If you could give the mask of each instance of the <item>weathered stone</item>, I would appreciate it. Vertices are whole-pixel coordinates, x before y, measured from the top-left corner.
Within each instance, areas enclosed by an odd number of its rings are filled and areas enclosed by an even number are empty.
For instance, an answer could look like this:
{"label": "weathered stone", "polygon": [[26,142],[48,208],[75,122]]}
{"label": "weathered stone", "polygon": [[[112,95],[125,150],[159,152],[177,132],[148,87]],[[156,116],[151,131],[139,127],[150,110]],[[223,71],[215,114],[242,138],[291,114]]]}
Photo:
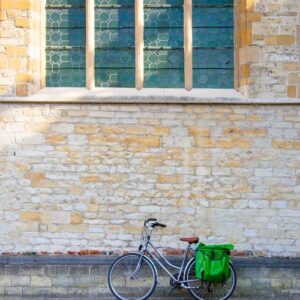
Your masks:
{"label": "weathered stone", "polygon": [[100,128],[99,125],[95,124],[76,124],[75,126],[74,133],[79,134],[85,134],[94,133],[98,133]]}
{"label": "weathered stone", "polygon": [[72,213],[71,216],[71,224],[82,224],[84,220],[84,217],[82,213]]}
{"label": "weathered stone", "polygon": [[54,134],[47,134],[46,137],[45,142],[48,144],[54,145],[59,144],[66,144],[67,140],[66,135]]}
{"label": "weathered stone", "polygon": [[181,179],[182,178],[178,175],[160,175],[158,181],[160,183],[168,183],[173,184],[180,183]]}
{"label": "weathered stone", "polygon": [[[298,106],[186,105],[160,105],[159,108],[142,104],[135,105],[134,114],[140,125],[121,125],[115,117],[118,112],[126,112],[127,105],[86,105],[2,104],[0,108],[1,153],[0,158],[1,209],[3,213],[0,245],[3,252],[74,253],[88,255],[92,251],[128,251],[133,250],[144,219],[153,215],[170,226],[156,235],[156,244],[177,249],[181,247],[178,238],[187,232],[202,236],[203,242],[216,243],[221,241],[236,243],[238,251],[249,251],[256,255],[297,256],[299,243],[299,220],[298,206],[300,178],[298,158],[300,149],[299,134],[300,115]],[[99,124],[85,118],[93,111],[100,113],[110,111],[115,125],[100,125],[98,133],[90,133],[97,127],[76,127],[76,124]],[[152,122],[145,124],[142,117],[151,113]],[[66,144],[79,136],[80,144]],[[31,142],[35,135],[39,137],[39,144]],[[212,215],[219,222],[211,222]],[[196,221],[201,219],[201,229]],[[74,132],[81,129],[80,135]],[[36,288],[50,288],[41,286]]]}
{"label": "weathered stone", "polygon": [[38,211],[21,211],[20,214],[20,219],[23,221],[29,221],[27,222],[36,221],[40,221],[41,219],[41,213]]}
{"label": "weathered stone", "polygon": [[31,276],[31,286],[38,287],[47,287],[51,286],[51,277],[41,276]]}
{"label": "weathered stone", "polygon": [[31,180],[31,183],[32,187],[38,187],[45,178],[45,173],[41,172],[27,172],[26,175],[27,178]]}

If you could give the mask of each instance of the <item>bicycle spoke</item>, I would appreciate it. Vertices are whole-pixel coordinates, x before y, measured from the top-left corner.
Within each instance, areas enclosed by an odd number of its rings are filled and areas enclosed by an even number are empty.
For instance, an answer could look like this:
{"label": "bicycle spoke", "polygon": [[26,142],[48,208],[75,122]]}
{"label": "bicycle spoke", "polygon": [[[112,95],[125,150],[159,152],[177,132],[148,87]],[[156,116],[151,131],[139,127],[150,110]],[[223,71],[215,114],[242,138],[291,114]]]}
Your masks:
{"label": "bicycle spoke", "polygon": [[[226,300],[232,293],[235,288],[235,284],[236,280],[234,272],[233,273],[232,268],[230,265],[231,274],[228,280],[224,283],[206,283],[201,281],[188,283],[187,284],[191,289],[189,290],[192,295],[197,299],[202,300]],[[195,280],[195,261],[189,266],[189,270],[187,272],[187,280]]]}
{"label": "bicycle spoke", "polygon": [[148,261],[144,259],[140,261],[141,256],[138,254],[129,254],[122,257],[115,262],[111,268],[109,275],[109,284],[112,291],[115,296],[119,299],[132,300],[143,299],[147,295],[152,293],[156,285],[156,275],[155,271],[153,267]]}

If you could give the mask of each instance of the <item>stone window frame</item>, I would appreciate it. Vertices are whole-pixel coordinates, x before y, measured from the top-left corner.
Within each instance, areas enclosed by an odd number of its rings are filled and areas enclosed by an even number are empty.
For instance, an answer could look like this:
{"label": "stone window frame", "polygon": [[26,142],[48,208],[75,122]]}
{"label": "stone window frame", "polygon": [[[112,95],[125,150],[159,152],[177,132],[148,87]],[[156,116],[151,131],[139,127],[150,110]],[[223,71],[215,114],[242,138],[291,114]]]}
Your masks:
{"label": "stone window frame", "polygon": [[[173,103],[252,103],[270,102],[270,99],[253,99],[251,92],[251,64],[257,62],[261,61],[260,47],[252,45],[252,23],[258,21],[261,16],[260,12],[254,12],[254,0],[234,0],[234,89],[201,89],[195,88],[189,91],[183,88],[174,89],[154,88],[147,88],[140,90],[133,88],[104,88],[98,87],[90,90],[86,88],[50,88],[45,86],[46,72],[46,0],[34,1],[30,9],[30,14],[28,48],[30,54],[29,61],[28,76],[25,78],[31,78],[21,85],[27,88],[17,93],[18,97],[14,97],[14,101],[27,102],[85,102],[89,103],[94,102],[118,102],[122,97],[122,102]],[[8,101],[12,99],[8,96],[6,97],[1,97],[0,101]],[[289,99],[288,102],[294,102]]]}
{"label": "stone window frame", "polygon": [[[104,89],[100,87],[95,88],[95,26],[94,28],[95,17],[94,12],[95,0],[86,0],[86,90]],[[197,90],[208,90],[204,88],[193,88],[192,44],[192,0],[183,0],[184,10],[184,88],[177,88],[180,89],[185,89],[186,91]],[[133,89],[140,90],[144,89],[143,85],[144,77],[143,43],[143,30],[137,25],[144,23],[144,0],[135,0],[135,24],[136,68],[135,67],[136,79],[135,88],[126,88],[129,89]],[[46,64],[46,0],[40,0],[40,10],[41,14],[40,21],[40,35],[41,39],[40,60],[40,89],[46,88]],[[233,0],[234,4],[234,89],[238,91],[239,89],[239,69],[238,65],[239,55],[239,35],[236,30],[240,25],[239,18],[236,17],[240,10],[239,11],[240,2],[246,1],[248,0]],[[158,88],[158,90],[170,90],[172,89]],[[121,88],[112,88],[115,89],[123,89]],[[233,89],[225,89],[229,91]]]}

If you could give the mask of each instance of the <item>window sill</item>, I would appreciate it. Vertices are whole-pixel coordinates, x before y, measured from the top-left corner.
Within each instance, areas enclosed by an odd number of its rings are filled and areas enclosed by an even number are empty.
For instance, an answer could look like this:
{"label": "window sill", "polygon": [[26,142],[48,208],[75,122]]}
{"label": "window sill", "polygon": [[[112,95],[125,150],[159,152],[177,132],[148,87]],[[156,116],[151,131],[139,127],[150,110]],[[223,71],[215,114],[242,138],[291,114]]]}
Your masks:
{"label": "window sill", "polygon": [[143,89],[139,91],[133,88],[96,88],[90,91],[85,88],[45,88],[40,90],[32,96],[24,97],[10,96],[12,97],[0,97],[0,102],[10,103],[125,103],[152,103],[197,104],[300,104],[300,98],[283,98],[255,99],[248,98],[233,89],[194,89],[190,91],[183,89]]}

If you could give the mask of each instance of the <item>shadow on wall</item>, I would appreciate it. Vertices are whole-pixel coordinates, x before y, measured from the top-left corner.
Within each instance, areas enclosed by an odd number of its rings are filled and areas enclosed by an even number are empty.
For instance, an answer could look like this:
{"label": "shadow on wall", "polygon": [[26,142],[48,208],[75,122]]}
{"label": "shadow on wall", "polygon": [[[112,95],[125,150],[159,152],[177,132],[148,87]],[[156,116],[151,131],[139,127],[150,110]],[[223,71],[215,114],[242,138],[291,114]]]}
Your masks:
{"label": "shadow on wall", "polygon": [[2,238],[0,242],[2,252],[76,252],[87,249],[108,252],[128,250],[137,247],[142,222],[146,217],[155,216],[169,226],[157,234],[154,239],[162,246],[176,249],[181,247],[178,240],[181,235],[199,235],[204,242],[230,242],[235,244],[237,249],[264,255],[295,256],[297,252],[298,225],[299,171],[298,161],[299,149],[298,110],[290,107],[262,106],[141,105],[2,105],[0,114],[1,146],[0,155],[1,209],[0,213]]}

